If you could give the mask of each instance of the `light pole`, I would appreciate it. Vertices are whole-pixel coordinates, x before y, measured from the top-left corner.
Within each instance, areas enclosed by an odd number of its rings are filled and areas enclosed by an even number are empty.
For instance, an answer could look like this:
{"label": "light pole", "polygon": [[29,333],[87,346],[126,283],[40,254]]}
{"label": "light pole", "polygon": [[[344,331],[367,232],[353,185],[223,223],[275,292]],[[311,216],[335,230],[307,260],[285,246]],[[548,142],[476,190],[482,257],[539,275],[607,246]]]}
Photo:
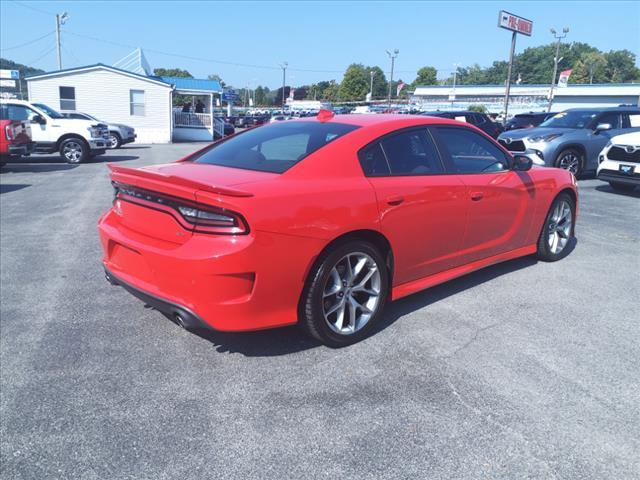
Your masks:
{"label": "light pole", "polygon": [[394,49],[393,53],[387,50],[386,53],[387,53],[391,60],[391,68],[389,85],[388,96],[388,108],[390,111],[391,105],[391,97],[392,91],[393,75],[395,58],[398,56],[399,51],[398,49]]}
{"label": "light pole", "polygon": [[457,77],[457,72],[458,64],[456,63],[453,64],[454,67],[453,84],[451,102],[452,107],[455,101],[455,93]]}
{"label": "light pole", "polygon": [[373,81],[375,73],[372,69],[372,71],[370,71],[370,96],[369,100],[371,101],[373,97],[372,98],[373,82]]}
{"label": "light pole", "polygon": [[56,40],[57,48],[58,70],[62,70],[61,46],[60,27],[65,24],[68,19],[69,19],[69,15],[65,12],[61,14],[56,14]]}
{"label": "light pole", "polygon": [[569,28],[565,27],[562,35],[558,34],[554,28],[551,28],[550,31],[554,36],[556,40],[556,49],[554,59],[554,65],[552,81],[551,81],[549,98],[548,109],[547,111],[550,112],[552,107],[554,91],[556,80],[558,65],[562,58],[559,58],[559,50],[562,39],[566,37],[568,32],[569,32]]}
{"label": "light pole", "polygon": [[282,68],[283,72],[282,94],[282,108],[284,114],[285,102],[285,90],[286,74],[286,70],[288,66],[288,62],[284,62],[279,66]]}

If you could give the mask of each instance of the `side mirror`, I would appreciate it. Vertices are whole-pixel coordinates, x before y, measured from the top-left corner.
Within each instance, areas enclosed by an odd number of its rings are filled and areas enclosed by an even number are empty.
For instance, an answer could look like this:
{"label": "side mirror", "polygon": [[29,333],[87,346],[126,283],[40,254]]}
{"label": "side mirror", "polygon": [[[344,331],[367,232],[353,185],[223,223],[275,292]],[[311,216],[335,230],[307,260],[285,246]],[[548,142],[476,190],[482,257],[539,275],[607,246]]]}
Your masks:
{"label": "side mirror", "polygon": [[512,170],[517,171],[527,171],[531,169],[533,162],[529,157],[522,155],[516,155],[513,157]]}
{"label": "side mirror", "polygon": [[601,123],[597,125],[595,129],[595,133],[598,133],[604,131],[609,130],[613,127],[612,126],[610,123]]}
{"label": "side mirror", "polygon": [[35,115],[32,120],[32,123],[36,123],[42,125],[46,124],[46,119],[40,115]]}

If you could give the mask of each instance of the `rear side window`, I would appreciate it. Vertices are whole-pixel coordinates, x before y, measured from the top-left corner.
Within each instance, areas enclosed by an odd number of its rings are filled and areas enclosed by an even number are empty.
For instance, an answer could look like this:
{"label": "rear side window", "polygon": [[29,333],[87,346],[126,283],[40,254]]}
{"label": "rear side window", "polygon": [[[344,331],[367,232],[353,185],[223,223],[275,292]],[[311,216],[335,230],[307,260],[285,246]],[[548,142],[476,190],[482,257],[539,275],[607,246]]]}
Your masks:
{"label": "rear side window", "polygon": [[437,127],[438,136],[448,152],[456,172],[469,174],[476,173],[488,173],[506,170],[508,167],[508,161],[505,153],[490,141],[479,134],[469,129],[459,128]]}
{"label": "rear side window", "polygon": [[313,121],[287,121],[253,129],[218,144],[194,158],[194,162],[275,173],[282,173],[312,153],[338,138],[358,128],[358,126],[338,123],[321,123]]}
{"label": "rear side window", "polygon": [[438,153],[430,134],[424,129],[413,129],[384,137],[362,150],[358,155],[365,175],[370,176],[406,176],[439,174],[445,172]]}

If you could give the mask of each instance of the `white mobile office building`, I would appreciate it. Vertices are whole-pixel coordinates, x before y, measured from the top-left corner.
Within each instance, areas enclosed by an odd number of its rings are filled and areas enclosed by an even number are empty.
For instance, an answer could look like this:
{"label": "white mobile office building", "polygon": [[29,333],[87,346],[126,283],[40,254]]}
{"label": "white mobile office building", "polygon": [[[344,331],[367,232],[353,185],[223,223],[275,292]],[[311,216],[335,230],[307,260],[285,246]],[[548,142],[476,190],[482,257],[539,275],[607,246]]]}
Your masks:
{"label": "white mobile office building", "polygon": [[[121,67],[98,64],[45,73],[26,77],[30,102],[45,104],[61,112],[74,110],[89,114],[104,122],[125,124],[134,128],[137,135],[136,143],[169,143],[175,140],[193,141],[198,140],[208,141],[223,135],[224,121],[213,116],[214,97],[222,94],[221,84],[215,80],[153,76],[141,50],[137,50],[116,64]],[[204,100],[202,112],[197,114],[191,109],[186,113],[172,106],[173,96],[177,94]]]}

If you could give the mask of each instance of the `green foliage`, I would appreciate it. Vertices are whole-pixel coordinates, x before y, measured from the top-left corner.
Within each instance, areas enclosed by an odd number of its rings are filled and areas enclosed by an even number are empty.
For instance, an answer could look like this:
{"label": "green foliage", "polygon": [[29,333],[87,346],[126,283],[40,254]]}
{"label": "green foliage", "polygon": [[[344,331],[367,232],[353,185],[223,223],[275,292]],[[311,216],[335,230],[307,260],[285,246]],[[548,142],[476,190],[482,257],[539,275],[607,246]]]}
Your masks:
{"label": "green foliage", "polygon": [[1,92],[10,92],[20,96],[20,87],[21,86],[24,99],[27,99],[27,85],[24,79],[27,76],[45,73],[43,70],[34,68],[21,64],[15,62],[11,60],[0,58],[0,69],[13,70],[18,70],[20,75],[20,85],[16,82],[16,88],[6,87],[2,87]]}
{"label": "green foliage", "polygon": [[364,100],[369,90],[369,73],[362,64],[357,64],[353,63],[347,69],[339,88],[338,96],[341,101],[345,101]]}
{"label": "green foliage", "polygon": [[159,76],[175,77],[190,78],[194,78],[188,71],[177,68],[168,69],[164,68],[154,68],[154,75]]}
{"label": "green foliage", "polygon": [[[370,72],[374,72],[373,83],[373,89],[372,96],[374,99],[378,99],[386,97],[388,92],[388,82],[385,75],[383,70],[378,66],[365,67],[367,73],[370,86]],[[367,93],[369,90],[367,88]]]}
{"label": "green foliage", "polygon": [[433,67],[427,66],[420,68],[417,72],[417,76],[415,80],[411,84],[411,89],[415,89],[416,86],[421,85],[438,85],[437,76],[437,70]]}
{"label": "green foliage", "polygon": [[222,79],[222,77],[216,74],[210,74],[206,77],[210,80],[214,80],[218,81],[223,88],[227,85],[226,84]]}
{"label": "green foliage", "polygon": [[470,111],[472,111],[482,113],[486,113],[487,111],[487,109],[485,105],[479,104],[475,104],[477,105],[470,105],[468,109]]}

